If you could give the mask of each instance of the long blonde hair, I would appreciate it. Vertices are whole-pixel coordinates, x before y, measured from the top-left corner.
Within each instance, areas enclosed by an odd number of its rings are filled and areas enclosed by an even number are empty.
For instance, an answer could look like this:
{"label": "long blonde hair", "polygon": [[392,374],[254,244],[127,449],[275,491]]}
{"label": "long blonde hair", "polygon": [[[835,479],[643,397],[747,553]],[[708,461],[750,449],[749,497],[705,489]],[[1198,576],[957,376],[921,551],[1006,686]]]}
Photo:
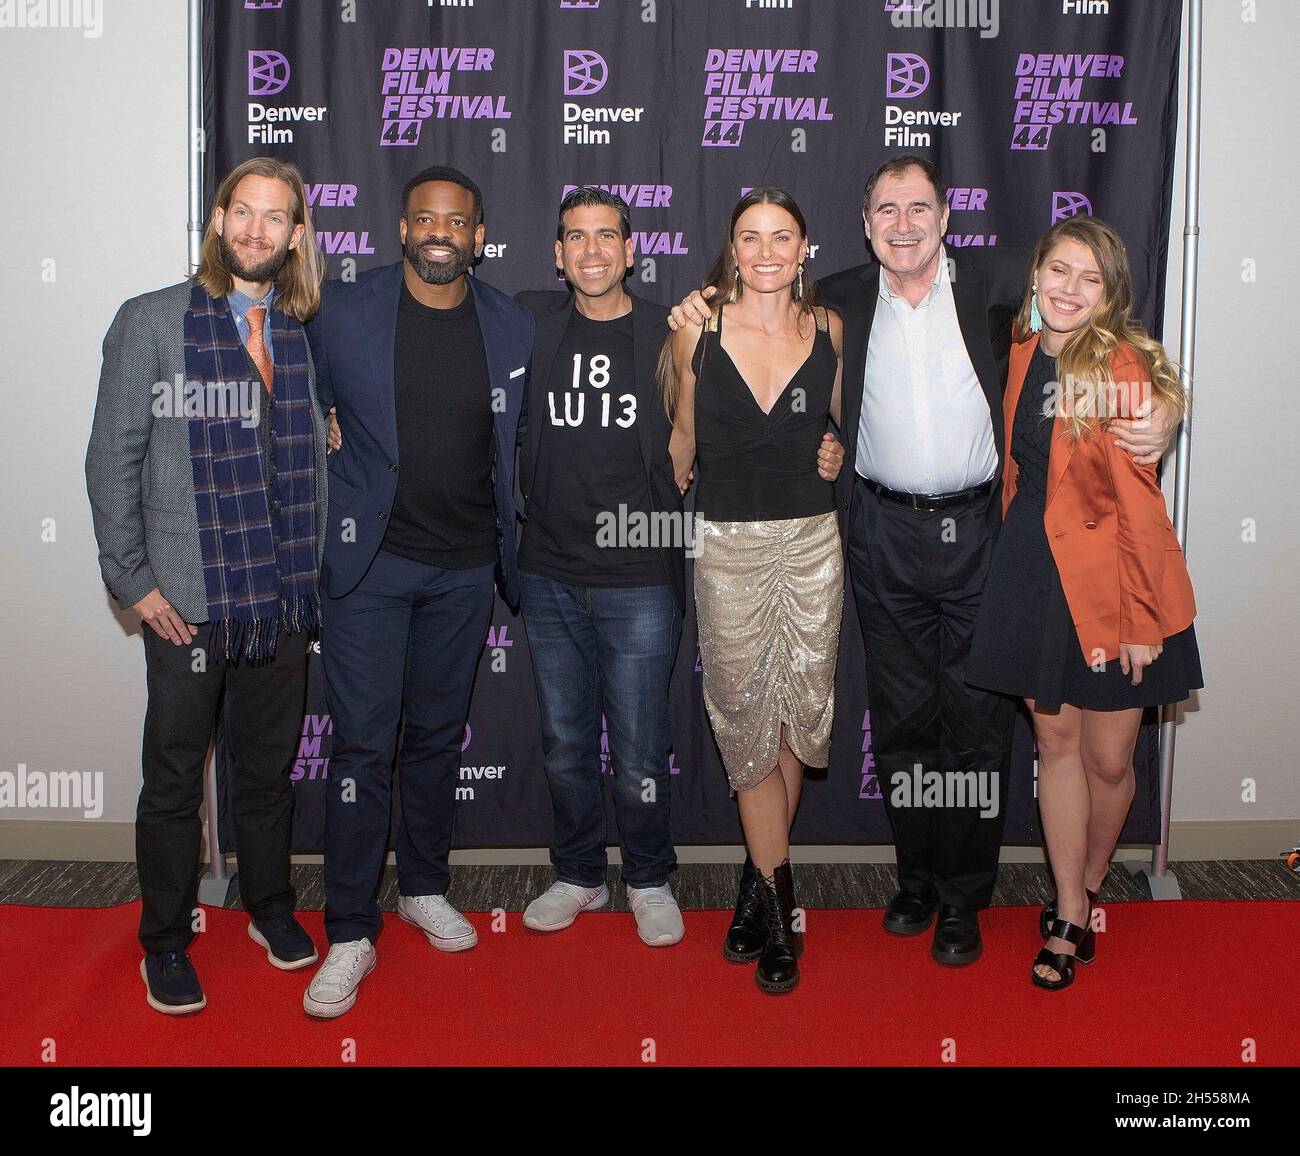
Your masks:
{"label": "long blonde hair", "polygon": [[[1085,325],[1070,336],[1056,360],[1058,376],[1069,396],[1061,398],[1066,407],[1062,415],[1065,427],[1076,441],[1094,434],[1108,418],[1128,414],[1107,412],[1107,386],[1135,383],[1114,383],[1110,366],[1111,355],[1124,346],[1129,346],[1149,376],[1152,394],[1170,408],[1179,420],[1187,409],[1187,394],[1176,368],[1160,343],[1151,337],[1132,315],[1133,294],[1130,268],[1124,244],[1114,228],[1094,217],[1076,216],[1057,222],[1039,238],[1030,266],[1030,286],[1054,247],[1062,240],[1074,240],[1090,248],[1103,280],[1103,295]],[[1028,289],[1014,322],[1016,341],[1029,340],[1033,290]]]}
{"label": "long blonde hair", "polygon": [[291,208],[294,224],[304,225],[303,235],[297,246],[289,251],[288,258],[276,279],[277,290],[276,307],[301,321],[307,321],[318,311],[324,270],[312,224],[301,172],[295,165],[269,157],[254,157],[241,163],[222,179],[215,195],[202,242],[199,267],[194,277],[213,298],[224,296],[233,288],[233,278],[221,260],[219,236],[214,225],[215,209],[227,211],[237,186],[244,177],[251,175],[280,180],[291,189]]}

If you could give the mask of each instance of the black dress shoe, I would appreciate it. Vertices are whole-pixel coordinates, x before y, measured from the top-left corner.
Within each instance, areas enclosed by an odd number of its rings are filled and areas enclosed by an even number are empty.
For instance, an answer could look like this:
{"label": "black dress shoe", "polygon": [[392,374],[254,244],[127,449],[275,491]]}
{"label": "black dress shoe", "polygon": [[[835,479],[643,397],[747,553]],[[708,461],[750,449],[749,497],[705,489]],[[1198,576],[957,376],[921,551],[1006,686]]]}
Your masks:
{"label": "black dress shoe", "polygon": [[932,944],[932,956],[938,963],[955,966],[968,964],[977,960],[983,951],[977,911],[944,904],[940,909]]}
{"label": "black dress shoe", "polygon": [[902,936],[912,936],[920,934],[928,929],[938,904],[937,896],[930,898],[911,892],[901,891],[891,899],[884,912],[883,925],[887,932]]}

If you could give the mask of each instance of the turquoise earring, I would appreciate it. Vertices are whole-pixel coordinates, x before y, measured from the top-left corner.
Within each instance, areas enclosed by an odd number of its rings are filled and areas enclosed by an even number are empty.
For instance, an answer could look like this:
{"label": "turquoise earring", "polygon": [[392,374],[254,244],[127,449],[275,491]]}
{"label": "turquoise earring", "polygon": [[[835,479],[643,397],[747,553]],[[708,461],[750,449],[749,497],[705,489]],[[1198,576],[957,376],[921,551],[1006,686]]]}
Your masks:
{"label": "turquoise earring", "polygon": [[1036,333],[1040,332],[1043,327],[1043,322],[1039,308],[1036,287],[1034,287],[1031,297],[1031,303],[1030,320],[1029,325],[1031,332]]}

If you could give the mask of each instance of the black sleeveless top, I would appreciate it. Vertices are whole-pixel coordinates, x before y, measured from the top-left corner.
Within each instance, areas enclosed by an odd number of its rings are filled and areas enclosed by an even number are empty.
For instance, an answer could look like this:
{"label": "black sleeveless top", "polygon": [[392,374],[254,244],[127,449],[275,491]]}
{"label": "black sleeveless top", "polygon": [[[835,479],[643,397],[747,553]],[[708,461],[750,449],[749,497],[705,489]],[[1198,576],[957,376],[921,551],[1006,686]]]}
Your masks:
{"label": "black sleeveless top", "polygon": [[716,311],[702,332],[691,362],[696,376],[694,421],[698,466],[697,515],[715,521],[758,521],[809,517],[835,510],[833,485],[818,475],[816,457],[827,423],[838,360],[827,329],[825,311],[816,309],[817,329],[811,351],[768,412],[764,413],[721,342],[723,308]]}

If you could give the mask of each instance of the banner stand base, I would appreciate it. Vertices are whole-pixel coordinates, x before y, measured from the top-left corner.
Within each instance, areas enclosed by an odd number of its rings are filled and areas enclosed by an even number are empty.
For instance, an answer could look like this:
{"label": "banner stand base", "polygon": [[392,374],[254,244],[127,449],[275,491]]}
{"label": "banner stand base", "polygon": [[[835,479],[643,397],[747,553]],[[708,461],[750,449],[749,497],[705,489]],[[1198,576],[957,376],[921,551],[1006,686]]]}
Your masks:
{"label": "banner stand base", "polygon": [[224,908],[228,898],[233,878],[223,873],[220,877],[215,875],[210,865],[204,872],[199,881],[198,892],[198,902],[205,905]]}
{"label": "banner stand base", "polygon": [[1152,900],[1177,900],[1183,898],[1180,886],[1174,872],[1167,870],[1161,874],[1155,873],[1151,865],[1138,862],[1128,862],[1123,865],[1141,885]]}

